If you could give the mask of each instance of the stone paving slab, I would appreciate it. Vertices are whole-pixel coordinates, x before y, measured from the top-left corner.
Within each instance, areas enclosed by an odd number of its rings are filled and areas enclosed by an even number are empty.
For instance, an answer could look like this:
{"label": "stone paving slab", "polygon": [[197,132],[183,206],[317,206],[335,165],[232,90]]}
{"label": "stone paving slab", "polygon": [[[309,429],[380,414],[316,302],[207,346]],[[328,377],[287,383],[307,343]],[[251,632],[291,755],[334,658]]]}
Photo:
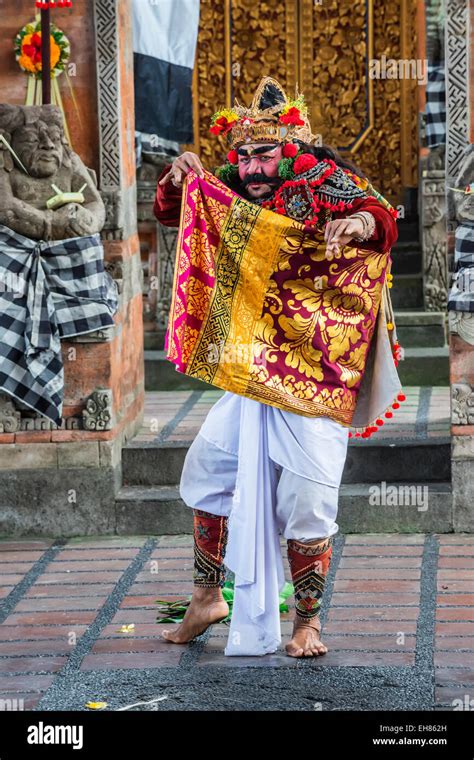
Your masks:
{"label": "stone paving slab", "polygon": [[[145,395],[144,419],[141,428],[133,440],[135,444],[141,443],[184,444],[193,440],[210,409],[223,394],[223,391],[213,388],[208,391],[148,391]],[[379,441],[391,439],[404,440],[423,440],[450,436],[450,404],[449,387],[419,387],[411,386],[403,389],[406,399],[394,413],[393,418],[386,420],[384,426],[370,439],[352,438],[350,445],[368,445],[369,441]]]}
{"label": "stone paving slab", "polygon": [[[0,601],[0,710],[19,703],[24,710],[85,710],[87,701],[105,701],[111,711],[142,701],[149,703],[134,709],[153,710],[315,710],[451,710],[474,689],[474,536],[465,534],[370,534],[345,536],[337,534],[322,610],[324,640],[330,650],[322,657],[299,659],[287,657],[284,647],[291,634],[294,599],[288,599],[290,611],[281,615],[282,643],[278,652],[262,657],[228,657],[223,654],[229,629],[227,624],[216,624],[189,645],[174,645],[160,638],[160,631],[174,624],[157,624],[157,598],[180,599],[192,592],[192,536],[90,537],[56,541],[0,540],[0,590],[6,591]],[[283,538],[281,544],[286,577],[291,580]],[[121,626],[135,624],[132,632],[124,633]]]}

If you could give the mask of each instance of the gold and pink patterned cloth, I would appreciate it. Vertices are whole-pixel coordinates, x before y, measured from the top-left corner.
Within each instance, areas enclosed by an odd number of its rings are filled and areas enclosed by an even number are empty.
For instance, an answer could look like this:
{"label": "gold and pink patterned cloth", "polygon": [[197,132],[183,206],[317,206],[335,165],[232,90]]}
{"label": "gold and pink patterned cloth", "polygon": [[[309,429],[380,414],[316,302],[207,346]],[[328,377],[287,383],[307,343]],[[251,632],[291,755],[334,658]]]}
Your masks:
{"label": "gold and pink patterned cloth", "polygon": [[186,177],[183,192],[171,308],[165,344],[168,359],[174,363],[178,371],[224,389],[258,401],[306,416],[328,416],[349,428],[353,420],[379,313],[378,334],[385,340],[382,365],[389,376],[384,394],[377,391],[377,404],[367,404],[367,414],[358,415],[356,424],[370,427],[392,402],[398,407],[400,385],[391,354],[385,319],[387,280],[392,261],[389,251],[382,253],[345,245],[338,257],[328,261],[323,233],[317,231],[309,233],[301,223],[263,208],[240,197],[206,170],[202,179],[192,171]]}

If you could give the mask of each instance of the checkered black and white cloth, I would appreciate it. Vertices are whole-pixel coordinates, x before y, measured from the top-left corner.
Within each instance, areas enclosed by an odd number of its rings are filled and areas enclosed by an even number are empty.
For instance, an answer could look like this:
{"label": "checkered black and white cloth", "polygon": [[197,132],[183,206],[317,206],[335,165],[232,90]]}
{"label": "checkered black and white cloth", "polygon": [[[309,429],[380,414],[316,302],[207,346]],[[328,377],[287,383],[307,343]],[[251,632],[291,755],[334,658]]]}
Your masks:
{"label": "checkered black and white cloth", "polygon": [[426,141],[427,147],[432,148],[438,145],[446,143],[446,81],[444,63],[439,65],[428,65],[428,79],[426,87]]}
{"label": "checkered black and white cloth", "polygon": [[455,265],[456,269],[453,279],[453,283],[449,292],[448,299],[448,310],[474,312],[474,223],[464,222],[456,227],[455,238]]}
{"label": "checkered black and white cloth", "polygon": [[103,250],[99,233],[90,236],[70,238],[52,242],[32,240],[0,224],[0,392],[5,392],[55,423],[61,425],[64,384],[64,376],[60,339],[90,332],[115,325],[113,315],[118,309],[118,295],[116,283],[104,269]]}
{"label": "checkered black and white cloth", "polygon": [[455,263],[457,267],[466,266],[474,267],[474,222],[463,222],[456,227],[455,234]]}

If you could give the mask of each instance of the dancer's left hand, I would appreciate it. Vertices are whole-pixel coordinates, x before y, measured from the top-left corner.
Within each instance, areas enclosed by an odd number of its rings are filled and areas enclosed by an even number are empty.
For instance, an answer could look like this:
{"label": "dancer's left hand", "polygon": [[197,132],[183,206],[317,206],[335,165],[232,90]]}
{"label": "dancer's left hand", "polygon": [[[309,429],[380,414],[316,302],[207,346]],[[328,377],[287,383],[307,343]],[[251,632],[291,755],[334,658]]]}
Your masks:
{"label": "dancer's left hand", "polygon": [[341,255],[341,247],[350,242],[354,236],[361,236],[364,232],[363,223],[360,218],[346,218],[331,221],[326,224],[324,231],[324,238],[326,242],[326,258],[331,260],[335,255],[338,259]]}

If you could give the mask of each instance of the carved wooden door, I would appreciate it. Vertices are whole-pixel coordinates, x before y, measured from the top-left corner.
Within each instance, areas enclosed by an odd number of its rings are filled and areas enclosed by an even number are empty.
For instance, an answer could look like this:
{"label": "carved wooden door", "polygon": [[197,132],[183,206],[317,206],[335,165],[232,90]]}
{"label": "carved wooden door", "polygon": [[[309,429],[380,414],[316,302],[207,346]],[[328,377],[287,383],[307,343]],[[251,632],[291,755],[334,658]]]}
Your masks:
{"label": "carved wooden door", "polygon": [[[195,142],[190,148],[199,153],[206,166],[212,168],[222,162],[226,149],[225,144],[208,132],[210,117],[219,107],[232,105],[234,97],[249,105],[259,79],[265,75],[275,76],[285,86],[289,95],[293,95],[297,84],[308,102],[313,132],[321,135],[322,141],[337,148],[365,170],[376,187],[394,203],[404,203],[405,189],[417,186],[418,158],[417,80],[413,75],[416,56],[416,0],[393,0],[389,4],[381,0],[286,0],[262,2],[258,0],[201,0],[201,16],[194,81],[194,108]],[[382,67],[379,78],[373,78],[374,61],[381,61]],[[390,72],[383,74],[387,62]]]}

